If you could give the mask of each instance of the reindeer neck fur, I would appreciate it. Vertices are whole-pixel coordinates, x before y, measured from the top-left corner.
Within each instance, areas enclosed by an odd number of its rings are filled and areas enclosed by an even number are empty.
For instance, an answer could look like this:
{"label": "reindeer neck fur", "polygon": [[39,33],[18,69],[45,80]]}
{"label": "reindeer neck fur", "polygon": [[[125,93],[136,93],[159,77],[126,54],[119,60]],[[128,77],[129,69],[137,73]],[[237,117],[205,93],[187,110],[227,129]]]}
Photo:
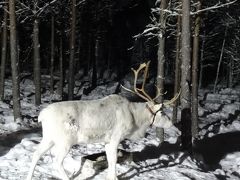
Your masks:
{"label": "reindeer neck fur", "polygon": [[153,113],[155,113],[146,106],[148,106],[147,103],[141,102],[139,103],[131,103],[130,105],[130,109],[133,114],[135,119],[139,119],[137,121],[141,124],[147,122],[150,126],[151,122],[152,118],[153,118]]}
{"label": "reindeer neck fur", "polygon": [[129,108],[132,114],[134,121],[135,127],[137,128],[134,128],[131,136],[130,139],[134,140],[138,139],[142,137],[144,137],[146,130],[151,124],[153,116],[151,112],[147,109],[146,105],[148,105],[145,103],[130,103]]}

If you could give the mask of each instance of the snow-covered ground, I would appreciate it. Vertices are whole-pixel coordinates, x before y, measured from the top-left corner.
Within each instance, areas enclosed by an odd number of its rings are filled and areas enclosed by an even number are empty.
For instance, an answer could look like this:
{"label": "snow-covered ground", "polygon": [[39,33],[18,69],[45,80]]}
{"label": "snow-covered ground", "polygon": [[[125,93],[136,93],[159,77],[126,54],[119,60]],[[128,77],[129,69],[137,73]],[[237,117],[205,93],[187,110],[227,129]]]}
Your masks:
{"label": "snow-covered ground", "polygon": [[[205,180],[224,179],[235,180],[240,179],[240,86],[235,89],[223,89],[217,94],[213,94],[207,89],[200,91],[199,123],[200,131],[198,140],[194,148],[194,153],[190,155],[186,152],[181,151],[179,141],[180,132],[175,126],[165,131],[165,142],[160,143],[157,137],[154,129],[149,129],[146,137],[136,142],[124,141],[119,148],[119,162],[117,166],[118,179],[127,179],[140,180],[145,179],[168,180]],[[9,180],[19,180],[24,179],[27,175],[32,155],[41,139],[41,128],[36,122],[37,116],[40,110],[52,101],[56,101],[59,97],[56,95],[51,95],[47,90],[43,95],[43,105],[39,107],[34,106],[34,98],[33,85],[32,81],[25,79],[21,84],[21,103],[23,111],[23,121],[14,123],[12,113],[11,88],[10,80],[6,81],[6,101],[0,103],[0,179]],[[103,180],[107,171],[103,144],[87,144],[74,146],[64,161],[65,168],[70,175],[78,171],[82,160],[83,167],[81,173],[74,179],[88,179]],[[34,173],[34,179],[59,179],[58,173],[55,168],[54,148],[40,159]],[[110,83],[106,85],[100,86],[91,92],[88,96],[82,95],[82,99],[96,99],[115,92],[117,83]],[[76,89],[76,92],[81,94],[83,89]],[[170,108],[165,111],[171,116],[171,110]],[[91,161],[97,157],[98,161]],[[128,159],[122,160],[125,156]]]}

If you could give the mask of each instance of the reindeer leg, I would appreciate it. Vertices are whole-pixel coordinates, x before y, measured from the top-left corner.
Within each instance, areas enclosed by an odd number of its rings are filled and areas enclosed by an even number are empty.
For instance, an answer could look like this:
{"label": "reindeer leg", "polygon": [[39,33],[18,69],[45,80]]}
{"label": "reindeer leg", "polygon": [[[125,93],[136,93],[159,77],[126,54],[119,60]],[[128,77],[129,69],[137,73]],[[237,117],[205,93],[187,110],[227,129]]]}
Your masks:
{"label": "reindeer leg", "polygon": [[114,141],[109,142],[111,143],[105,145],[106,155],[107,155],[108,167],[108,171],[107,178],[105,179],[110,180],[117,180],[116,171],[117,155],[117,149],[119,142],[117,141],[118,142]]}
{"label": "reindeer leg", "polygon": [[81,157],[80,166],[78,170],[73,173],[70,179],[73,179],[77,177],[81,174],[83,166],[86,160],[85,158]]}
{"label": "reindeer leg", "polygon": [[41,156],[42,156],[54,145],[52,141],[47,140],[43,139],[40,143],[36,151],[34,152],[32,161],[28,175],[26,179],[27,180],[31,180],[33,175],[33,173],[37,163]]}
{"label": "reindeer leg", "polygon": [[66,173],[64,169],[63,164],[64,159],[68,153],[71,147],[69,144],[58,144],[56,149],[58,150],[57,155],[56,153],[57,160],[57,164],[58,170],[60,174],[60,177],[64,180],[69,180],[69,178]]}

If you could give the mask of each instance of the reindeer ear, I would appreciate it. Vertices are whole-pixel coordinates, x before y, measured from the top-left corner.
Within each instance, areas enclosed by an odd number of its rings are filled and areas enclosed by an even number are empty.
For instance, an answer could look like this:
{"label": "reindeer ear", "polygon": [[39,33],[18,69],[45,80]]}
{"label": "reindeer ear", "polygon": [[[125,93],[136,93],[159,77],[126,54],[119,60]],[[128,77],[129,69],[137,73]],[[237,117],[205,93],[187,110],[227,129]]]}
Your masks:
{"label": "reindeer ear", "polygon": [[160,110],[163,106],[163,104],[161,103],[159,104],[155,104],[154,107],[154,111],[156,111]]}

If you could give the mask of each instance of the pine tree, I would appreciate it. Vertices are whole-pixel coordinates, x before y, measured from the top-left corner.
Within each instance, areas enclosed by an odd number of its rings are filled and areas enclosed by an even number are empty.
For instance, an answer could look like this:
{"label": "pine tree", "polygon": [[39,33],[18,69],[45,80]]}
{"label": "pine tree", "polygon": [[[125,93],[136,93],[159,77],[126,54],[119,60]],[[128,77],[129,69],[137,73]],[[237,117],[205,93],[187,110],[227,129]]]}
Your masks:
{"label": "pine tree", "polygon": [[[194,26],[193,49],[193,53],[192,64],[192,127],[191,129],[193,138],[196,137],[196,136],[198,132],[198,72],[199,54],[199,34],[201,19],[199,14],[198,13],[195,19]],[[199,0],[197,1],[198,5],[197,6],[197,10],[200,10],[201,8],[201,0]]]}
{"label": "pine tree", "polygon": [[16,29],[16,25],[15,6],[15,1],[13,0],[9,0],[9,8],[10,26],[10,46],[11,62],[12,76],[13,90],[12,88],[13,94],[13,107],[14,119],[15,121],[19,119],[21,119],[20,106],[20,93],[19,78],[18,61],[17,48]]}
{"label": "pine tree", "polygon": [[[4,89],[5,73],[5,68],[7,53],[7,35],[8,37],[7,30],[7,12],[6,10],[4,11],[3,24],[2,41],[1,59],[1,66],[0,83],[0,100],[3,100],[4,98]],[[3,6],[6,7],[3,9],[7,9],[7,5]]]}
{"label": "pine tree", "polygon": [[41,103],[41,74],[40,69],[41,71],[40,64],[40,51],[39,34],[39,20],[36,14],[37,10],[37,4],[38,6],[37,0],[33,2],[34,4],[34,8],[33,12],[34,12],[33,37],[33,47],[34,51],[33,55],[34,67],[34,75],[35,93],[35,105],[40,105]]}
{"label": "pine tree", "polygon": [[76,0],[72,0],[72,17],[71,26],[70,49],[69,69],[68,76],[69,76],[68,83],[68,99],[71,100],[74,98],[74,82],[75,84],[74,77],[74,67],[75,61],[74,57],[75,53],[75,43],[76,19]]}
{"label": "pine tree", "polygon": [[191,75],[190,71],[191,69],[191,50],[190,41],[191,37],[190,24],[190,0],[182,0],[182,27],[181,42],[182,54],[181,75],[181,102],[182,110],[181,115],[182,131],[181,129],[182,135],[182,148],[185,150],[191,149],[192,145],[191,126],[191,95],[190,97]]}
{"label": "pine tree", "polygon": [[[157,81],[157,87],[160,88],[160,93],[162,94],[157,100],[158,103],[163,103],[164,85],[164,78],[165,74],[164,73],[165,55],[165,41],[166,23],[166,13],[164,10],[167,8],[168,4],[168,0],[163,0],[161,1],[160,10],[161,8],[159,24],[160,24],[160,33],[158,36],[159,43],[158,46],[158,54],[157,52],[158,58],[158,62]],[[160,141],[163,141],[164,139],[164,130],[159,128],[158,130],[157,130]]]}

